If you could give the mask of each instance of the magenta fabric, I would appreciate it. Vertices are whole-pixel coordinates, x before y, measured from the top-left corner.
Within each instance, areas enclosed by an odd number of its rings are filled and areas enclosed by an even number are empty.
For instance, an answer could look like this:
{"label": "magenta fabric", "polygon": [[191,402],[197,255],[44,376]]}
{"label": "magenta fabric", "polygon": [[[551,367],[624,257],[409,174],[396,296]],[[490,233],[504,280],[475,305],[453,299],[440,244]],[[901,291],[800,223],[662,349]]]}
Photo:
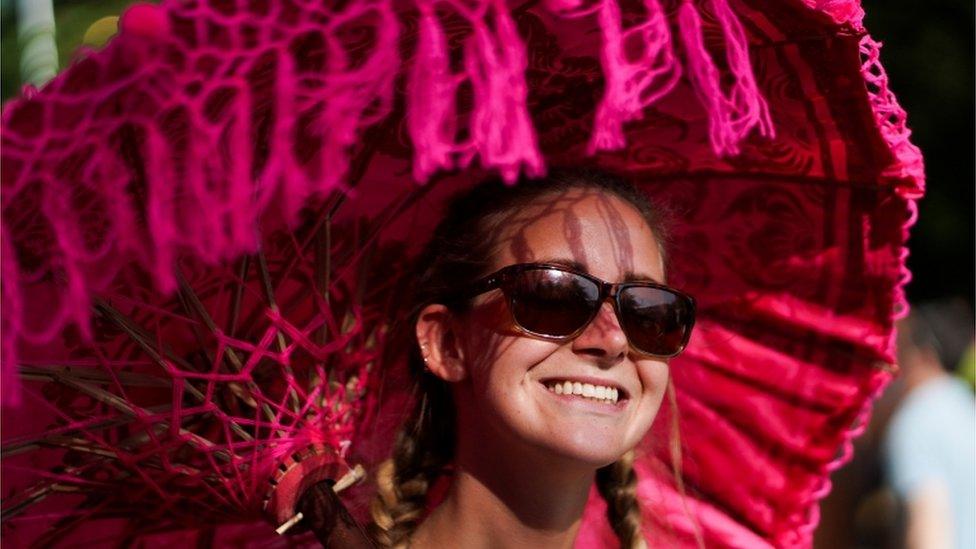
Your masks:
{"label": "magenta fabric", "polygon": [[[668,450],[671,410],[664,410],[640,450],[641,496],[651,546],[809,547],[830,472],[844,462],[876,396],[893,374],[893,319],[904,312],[905,242],[923,186],[922,162],[878,60],[879,45],[864,32],[858,3],[744,0],[479,2],[355,0],[328,8],[321,2],[214,1],[139,5],[123,14],[120,34],[102,51],[84,53],[52,83],[4,106],[2,128],[3,428],[4,538],[13,544],[145,539],[150,546],[221,533],[186,533],[201,526],[281,519],[263,500],[275,491],[269,480],[298,453],[315,447],[338,475],[354,464],[372,466],[389,451],[392,434],[409,401],[402,364],[384,359],[411,257],[429,234],[447,197],[493,171],[509,179],[543,173],[546,165],[596,164],[626,175],[675,215],[670,281],[698,298],[701,318],[686,353],[672,362],[683,452],[679,465]],[[600,500],[594,493],[577,546],[614,546]],[[361,517],[370,491],[361,485],[346,496]],[[257,544],[275,538],[271,525],[245,527]],[[112,530],[90,526],[115,517]]]}

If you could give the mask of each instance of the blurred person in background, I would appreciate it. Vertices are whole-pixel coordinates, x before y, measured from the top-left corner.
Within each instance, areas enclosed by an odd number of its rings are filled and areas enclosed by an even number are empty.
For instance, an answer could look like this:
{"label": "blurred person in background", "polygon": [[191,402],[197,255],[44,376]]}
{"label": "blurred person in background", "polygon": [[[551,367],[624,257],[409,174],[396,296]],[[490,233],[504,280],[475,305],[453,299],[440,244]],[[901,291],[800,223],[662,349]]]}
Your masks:
{"label": "blurred person in background", "polygon": [[973,319],[968,307],[962,300],[920,304],[912,307],[911,315],[899,324],[898,349],[901,383],[900,399],[887,430],[883,446],[888,478],[906,513],[905,546],[911,549],[976,549],[976,400],[967,384],[953,373],[973,340]]}

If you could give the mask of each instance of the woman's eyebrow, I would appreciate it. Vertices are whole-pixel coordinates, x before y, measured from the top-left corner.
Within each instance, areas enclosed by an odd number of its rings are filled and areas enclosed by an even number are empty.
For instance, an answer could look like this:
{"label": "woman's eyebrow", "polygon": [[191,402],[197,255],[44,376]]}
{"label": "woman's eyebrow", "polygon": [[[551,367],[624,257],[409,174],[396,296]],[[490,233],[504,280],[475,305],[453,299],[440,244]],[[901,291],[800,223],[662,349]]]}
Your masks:
{"label": "woman's eyebrow", "polygon": [[654,277],[647,274],[639,273],[635,273],[631,271],[627,271],[624,276],[624,282],[644,282],[649,281],[657,283],[663,283],[663,282]]}
{"label": "woman's eyebrow", "polygon": [[578,261],[562,258],[543,258],[538,262],[563,266],[578,271],[588,273],[589,271],[586,266],[586,265]]}

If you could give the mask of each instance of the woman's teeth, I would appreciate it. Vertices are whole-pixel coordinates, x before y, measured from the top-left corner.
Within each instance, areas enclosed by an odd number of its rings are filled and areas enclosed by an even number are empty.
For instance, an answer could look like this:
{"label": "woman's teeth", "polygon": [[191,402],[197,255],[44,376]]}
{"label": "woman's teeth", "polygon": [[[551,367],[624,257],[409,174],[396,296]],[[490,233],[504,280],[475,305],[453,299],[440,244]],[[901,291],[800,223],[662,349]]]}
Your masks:
{"label": "woman's teeth", "polygon": [[619,393],[618,389],[605,386],[597,386],[590,384],[577,382],[566,381],[562,382],[551,382],[546,384],[548,390],[557,394],[576,395],[600,402],[609,403],[616,403],[619,397]]}

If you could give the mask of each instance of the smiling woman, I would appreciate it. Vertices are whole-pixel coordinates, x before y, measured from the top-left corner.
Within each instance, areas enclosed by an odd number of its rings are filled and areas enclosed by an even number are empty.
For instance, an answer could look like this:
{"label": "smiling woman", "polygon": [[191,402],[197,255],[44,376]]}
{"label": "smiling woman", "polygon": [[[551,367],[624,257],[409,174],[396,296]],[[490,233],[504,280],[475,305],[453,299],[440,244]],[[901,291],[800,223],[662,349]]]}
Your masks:
{"label": "smiling woman", "polygon": [[[608,502],[608,517],[623,547],[643,547],[631,452],[649,430],[669,386],[668,358],[679,353],[687,342],[694,320],[694,299],[665,285],[665,232],[660,214],[629,183],[603,172],[579,169],[552,172],[547,179],[525,181],[513,187],[497,182],[485,182],[454,201],[421,258],[412,311],[405,328],[416,335],[410,366],[419,386],[418,405],[397,439],[392,457],[379,469],[379,492],[372,506],[374,538],[385,547],[573,546],[593,483]],[[432,509],[427,490],[444,474],[450,486],[442,502]]]}

